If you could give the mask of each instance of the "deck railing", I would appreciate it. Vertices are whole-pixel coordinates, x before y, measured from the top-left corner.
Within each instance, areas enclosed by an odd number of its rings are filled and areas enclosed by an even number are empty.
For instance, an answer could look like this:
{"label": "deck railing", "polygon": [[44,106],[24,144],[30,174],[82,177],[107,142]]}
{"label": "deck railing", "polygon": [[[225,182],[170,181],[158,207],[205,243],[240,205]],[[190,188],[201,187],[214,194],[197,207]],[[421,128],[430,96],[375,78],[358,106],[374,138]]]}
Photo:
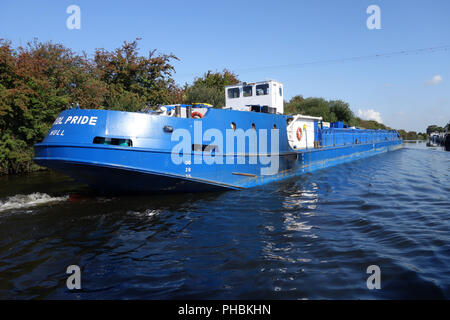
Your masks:
{"label": "deck railing", "polygon": [[340,146],[359,144],[373,143],[385,141],[391,141],[399,139],[398,133],[393,130],[374,130],[368,129],[328,128],[320,129],[319,127],[317,136],[321,142],[321,147]]}

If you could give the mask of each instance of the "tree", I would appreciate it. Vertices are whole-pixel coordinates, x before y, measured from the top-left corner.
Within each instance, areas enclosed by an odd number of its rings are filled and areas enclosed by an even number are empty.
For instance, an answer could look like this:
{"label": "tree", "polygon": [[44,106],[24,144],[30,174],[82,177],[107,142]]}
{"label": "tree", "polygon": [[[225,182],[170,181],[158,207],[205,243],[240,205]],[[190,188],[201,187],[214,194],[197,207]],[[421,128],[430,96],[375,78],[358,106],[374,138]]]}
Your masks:
{"label": "tree", "polygon": [[305,100],[302,95],[297,95],[293,97],[289,100],[290,101],[284,103],[284,111],[286,114],[290,114],[295,113],[301,103]]}
{"label": "tree", "polygon": [[398,132],[403,140],[406,140],[407,138],[407,132],[405,130],[401,129],[399,130],[398,131]]}
{"label": "tree", "polygon": [[321,98],[308,98],[304,99],[300,96],[296,96],[290,100],[287,106],[287,110],[294,113],[313,116],[322,117],[324,121],[333,122],[337,121],[336,115],[330,111],[330,108],[328,103],[325,99]]}
{"label": "tree", "polygon": [[427,127],[426,132],[428,135],[434,132],[444,132],[445,130],[445,129],[436,125],[431,125]]}
{"label": "tree", "polygon": [[322,98],[304,98],[300,94],[290,99],[290,101],[286,102],[285,109],[285,113],[297,113],[316,116],[321,116],[323,120],[329,122],[342,121],[347,124],[352,126],[358,124],[353,112],[350,108],[349,104],[341,100],[334,100],[328,101]]}
{"label": "tree", "polygon": [[354,120],[355,126],[367,129],[374,129],[372,130],[380,129],[389,130],[392,129],[388,127],[383,124],[376,122],[378,121],[372,120],[364,120],[358,117],[357,116]]}
{"label": "tree", "polygon": [[136,41],[124,42],[123,46],[110,52],[98,48],[93,59],[89,59],[86,54],[78,55],[62,45],[49,42],[43,43],[35,40],[23,47],[13,48],[8,41],[0,39],[0,174],[16,173],[33,170],[37,167],[32,163],[33,145],[44,138],[58,114],[72,103],[79,103],[82,108],[105,108],[121,110],[136,111],[147,105],[180,102],[184,99],[184,90],[175,85],[172,75],[174,68],[170,63],[177,58],[171,54],[156,54],[154,50],[146,56],[139,55]]}
{"label": "tree", "polygon": [[75,55],[72,51],[59,44],[41,43],[35,40],[23,48],[12,49],[10,43],[6,41],[0,42],[0,67],[2,76],[0,78],[0,132],[1,136],[0,155],[0,172],[9,173],[28,171],[32,166],[32,144],[43,139],[57,115],[70,101],[70,96],[77,83],[77,77],[84,73],[87,62],[80,56]]}
{"label": "tree", "polygon": [[346,123],[350,125],[354,125],[355,119],[354,113],[353,112],[350,108],[349,104],[341,100],[332,100],[334,101],[329,101],[330,111],[330,112],[335,114],[337,119]]}
{"label": "tree", "polygon": [[194,82],[191,86],[187,86],[186,91],[186,97],[185,99],[186,103],[198,103],[202,102],[211,104],[216,107],[223,107],[225,104],[225,86],[239,83],[237,75],[226,69],[221,72],[216,72],[208,71],[201,77],[196,78]]}
{"label": "tree", "polygon": [[409,131],[406,136],[406,140],[417,140],[418,138],[417,133],[414,131]]}
{"label": "tree", "polygon": [[96,77],[109,86],[109,91],[107,95],[106,100],[112,108],[131,111],[136,111],[147,105],[152,105],[173,103],[174,93],[179,90],[172,77],[175,68],[169,63],[173,60],[179,60],[174,54],[162,54],[156,55],[156,50],[150,51],[147,57],[138,55],[138,39],[132,42],[124,42],[123,46],[112,51],[107,51],[103,49],[97,49],[94,59],[93,71]]}
{"label": "tree", "polygon": [[420,140],[426,140],[428,139],[428,135],[425,133],[418,133],[417,135],[417,139]]}

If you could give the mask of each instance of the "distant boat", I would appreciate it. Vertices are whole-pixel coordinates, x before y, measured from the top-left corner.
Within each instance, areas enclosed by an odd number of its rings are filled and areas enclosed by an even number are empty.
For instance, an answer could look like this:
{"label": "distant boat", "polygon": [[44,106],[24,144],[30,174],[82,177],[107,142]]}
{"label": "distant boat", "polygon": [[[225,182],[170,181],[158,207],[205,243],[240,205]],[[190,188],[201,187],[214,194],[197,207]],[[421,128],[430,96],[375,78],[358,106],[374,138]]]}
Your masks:
{"label": "distant boat", "polygon": [[446,151],[450,151],[450,131],[448,131],[450,128],[447,127],[447,130],[444,135],[443,142],[444,143],[442,143],[445,148]]}
{"label": "distant boat", "polygon": [[429,139],[427,143],[427,146],[432,147],[444,146],[445,150],[450,151],[450,131],[445,131],[447,132],[436,132],[430,133]]}
{"label": "distant boat", "polygon": [[432,147],[436,147],[440,145],[442,139],[439,132],[434,132],[430,134],[429,139],[427,145],[427,146]]}
{"label": "distant boat", "polygon": [[303,115],[283,115],[283,85],[276,81],[263,81],[254,83],[242,83],[226,87],[226,107],[218,109],[206,104],[160,106],[156,111],[134,112],[85,109],[77,108],[63,111],[58,117],[42,143],[36,144],[34,161],[38,164],[60,171],[102,192],[125,193],[174,192],[191,192],[248,188],[300,175],[305,173],[401,148],[402,141],[398,132],[393,130],[370,130],[349,128],[341,122],[325,123],[322,118]]}

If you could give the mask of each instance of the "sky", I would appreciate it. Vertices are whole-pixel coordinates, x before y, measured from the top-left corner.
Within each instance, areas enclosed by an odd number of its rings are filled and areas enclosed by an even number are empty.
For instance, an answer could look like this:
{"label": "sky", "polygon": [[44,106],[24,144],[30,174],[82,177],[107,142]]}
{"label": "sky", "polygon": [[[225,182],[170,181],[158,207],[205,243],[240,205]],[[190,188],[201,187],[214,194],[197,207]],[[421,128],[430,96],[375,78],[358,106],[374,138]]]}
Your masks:
{"label": "sky", "polygon": [[[283,82],[286,100],[296,95],[344,100],[349,103],[355,114],[367,119],[376,119],[393,128],[422,132],[431,124],[443,126],[450,121],[450,1],[446,0],[342,0],[212,1],[158,1],[154,0],[136,1],[35,0],[31,1],[14,0],[0,2],[0,38],[11,40],[14,46],[24,45],[35,37],[39,40],[61,43],[77,52],[85,51],[92,56],[96,48],[115,49],[125,41],[141,38],[139,45],[142,56],[154,49],[161,53],[174,53],[180,60],[173,63],[176,70],[174,77],[178,84],[190,83],[208,70],[220,71],[226,68],[238,74],[240,80],[249,82],[273,79]],[[80,29],[68,29],[66,22],[71,15],[65,11],[71,4],[80,7]],[[374,22],[367,10],[372,4],[380,8],[379,29],[368,29],[367,20]],[[405,53],[385,55],[398,52]]]}

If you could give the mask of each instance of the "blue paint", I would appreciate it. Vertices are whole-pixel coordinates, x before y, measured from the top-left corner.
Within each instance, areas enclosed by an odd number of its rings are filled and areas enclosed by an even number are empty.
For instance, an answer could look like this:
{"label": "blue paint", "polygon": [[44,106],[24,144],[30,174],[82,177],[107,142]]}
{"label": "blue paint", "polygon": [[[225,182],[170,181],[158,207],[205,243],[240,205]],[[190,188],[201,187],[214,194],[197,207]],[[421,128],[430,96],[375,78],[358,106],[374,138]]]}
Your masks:
{"label": "blue paint", "polygon": [[[286,128],[286,120],[291,116],[221,109],[208,108],[204,118],[200,119],[171,117],[145,113],[137,113],[103,110],[74,109],[62,111],[42,143],[36,144],[34,161],[40,165],[55,169],[64,173],[103,192],[140,193],[163,191],[174,191],[189,192],[222,189],[238,189],[252,187],[279,180],[400,148],[402,142],[397,132],[384,130],[368,130],[337,128],[321,128],[320,122],[315,122],[314,129],[316,141],[320,141],[321,148],[294,150],[289,146]],[[195,129],[201,127],[203,133],[209,129],[217,129],[225,136],[233,121],[238,129],[251,130],[253,123],[257,132],[262,129],[268,130],[268,142],[276,130],[271,130],[275,124],[279,134],[279,167],[273,175],[263,175],[260,171],[268,166],[259,162],[251,164],[250,159],[263,154],[252,154],[247,142],[245,147],[244,164],[237,163],[240,154],[234,155],[217,148],[213,155],[201,149],[213,141],[194,141]],[[187,130],[193,138],[192,143],[200,147],[189,151],[189,163],[176,164],[172,161],[171,154],[178,141],[171,141],[172,132],[166,128]],[[223,164],[214,164],[196,163],[196,159],[216,157],[221,158]],[[267,153],[268,157],[277,157],[272,151],[269,143]],[[225,164],[230,160],[235,164]]]}

